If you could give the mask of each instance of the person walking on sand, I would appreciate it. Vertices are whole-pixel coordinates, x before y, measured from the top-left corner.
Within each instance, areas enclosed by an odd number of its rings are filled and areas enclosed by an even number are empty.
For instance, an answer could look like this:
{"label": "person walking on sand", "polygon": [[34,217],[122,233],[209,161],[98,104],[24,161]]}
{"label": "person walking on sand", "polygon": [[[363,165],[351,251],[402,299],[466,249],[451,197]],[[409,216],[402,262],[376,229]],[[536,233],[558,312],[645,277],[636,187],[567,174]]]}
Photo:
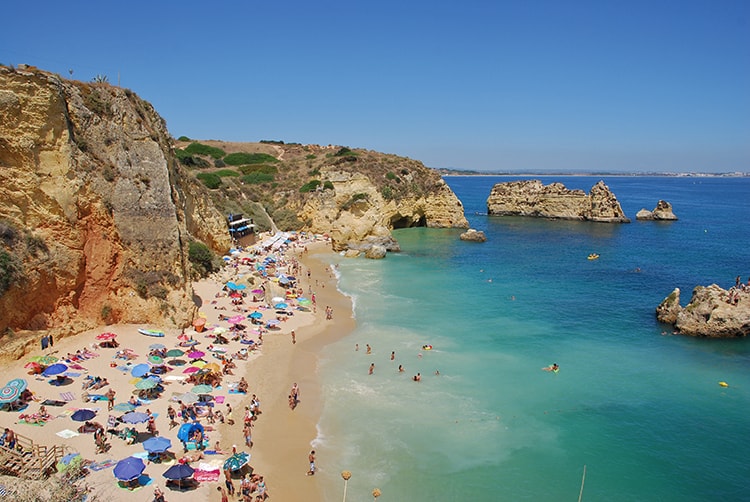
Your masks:
{"label": "person walking on sand", "polygon": [[307,475],[310,476],[315,474],[316,467],[315,464],[315,450],[313,450],[308,454],[309,467],[310,465]]}
{"label": "person walking on sand", "polygon": [[226,489],[220,486],[217,486],[217,491],[220,492],[221,498],[221,502],[229,502],[229,500]]}
{"label": "person walking on sand", "polygon": [[292,343],[295,344],[296,344],[296,335],[294,330],[291,331],[291,335]]}
{"label": "person walking on sand", "polygon": [[108,411],[110,411],[113,409],[115,400],[116,391],[112,388],[110,386],[110,388],[106,394],[106,396],[108,400]]}

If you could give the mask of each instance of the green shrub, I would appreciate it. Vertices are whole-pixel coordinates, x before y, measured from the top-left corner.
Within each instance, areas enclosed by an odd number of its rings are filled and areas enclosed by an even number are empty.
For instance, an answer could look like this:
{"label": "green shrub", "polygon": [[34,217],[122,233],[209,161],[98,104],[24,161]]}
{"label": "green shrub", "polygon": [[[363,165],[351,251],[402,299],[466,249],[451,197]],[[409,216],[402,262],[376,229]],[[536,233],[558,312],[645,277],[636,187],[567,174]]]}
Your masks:
{"label": "green shrub", "polygon": [[389,171],[389,172],[386,173],[385,178],[389,180],[393,180],[397,179],[397,177],[394,173]]}
{"label": "green shrub", "polygon": [[101,320],[105,321],[105,322],[109,321],[109,319],[112,313],[112,307],[106,304],[102,306],[100,313]]}
{"label": "green shrub", "polygon": [[192,155],[202,155],[209,156],[213,158],[221,158],[225,156],[226,152],[219,148],[213,147],[203,144],[197,142],[193,142],[185,148],[185,151]]}
{"label": "green shrub", "polygon": [[260,172],[252,172],[248,174],[241,177],[241,181],[246,184],[257,184],[268,183],[274,181],[274,175]]}
{"label": "green shrub", "polygon": [[385,200],[392,200],[394,196],[393,191],[393,189],[389,186],[386,186],[382,187],[381,192],[382,195]]}
{"label": "green shrub", "polygon": [[349,209],[358,202],[364,200],[368,200],[368,195],[364,193],[356,193],[345,203],[341,206],[344,211]]}
{"label": "green shrub", "polygon": [[308,160],[311,160],[316,159],[316,155],[314,154],[309,154],[304,157]]}
{"label": "green shrub", "polygon": [[240,152],[227,155],[223,160],[228,165],[239,166],[249,164],[256,164],[273,163],[278,162],[278,159],[270,155],[263,153],[251,153]]}
{"label": "green shrub", "polygon": [[188,256],[189,260],[193,265],[195,270],[202,277],[206,276],[219,267],[214,267],[214,256],[208,246],[201,242],[195,241],[189,244]]}
{"label": "green shrub", "polygon": [[213,173],[220,177],[237,177],[241,174],[234,170],[230,169],[223,169]]}
{"label": "green shrub", "polygon": [[205,186],[210,189],[216,189],[220,187],[222,183],[221,181],[221,177],[214,173],[207,173],[203,172],[196,175],[197,178],[202,181]]}
{"label": "green shrub", "polygon": [[341,147],[334,155],[339,157],[356,155],[358,154],[347,147]]}
{"label": "green shrub", "polygon": [[333,190],[334,188],[334,186],[332,182],[327,180],[327,181],[324,182],[323,187],[326,190]]}
{"label": "green shrub", "polygon": [[308,172],[308,175],[312,177],[319,176],[320,174],[320,169],[318,168],[314,168]]}
{"label": "green shrub", "polygon": [[300,187],[299,192],[304,193],[316,190],[321,184],[321,180],[312,180]]}
{"label": "green shrub", "polygon": [[0,249],[0,295],[3,294],[20,281],[23,275],[21,262],[16,256],[11,254],[4,249]]}
{"label": "green shrub", "polygon": [[178,139],[178,141],[184,142],[191,141],[191,139],[189,137],[185,136],[180,136]]}
{"label": "green shrub", "polygon": [[244,174],[249,174],[257,172],[259,173],[270,174],[272,175],[278,173],[276,166],[265,164],[253,165],[244,165],[237,168]]}

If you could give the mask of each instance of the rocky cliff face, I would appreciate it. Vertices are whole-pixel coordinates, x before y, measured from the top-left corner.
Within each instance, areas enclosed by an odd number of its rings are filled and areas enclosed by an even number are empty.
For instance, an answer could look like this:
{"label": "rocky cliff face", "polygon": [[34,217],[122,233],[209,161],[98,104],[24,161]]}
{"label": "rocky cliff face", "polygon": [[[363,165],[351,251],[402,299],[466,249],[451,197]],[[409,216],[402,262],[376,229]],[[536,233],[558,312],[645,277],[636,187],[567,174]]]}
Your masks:
{"label": "rocky cliff face", "polygon": [[680,306],[680,291],[677,287],[656,309],[657,319],[661,322],[673,325],[678,333],[686,335],[717,338],[744,337],[750,335],[750,291],[737,290],[727,291],[715,284],[705,287],[699,286],[694,289],[691,300],[684,308]]}
{"label": "rocky cliff face", "polygon": [[[104,84],[73,82],[33,68],[11,69],[0,66],[0,280],[0,335],[27,330],[51,329],[59,337],[107,322],[141,322],[173,327],[185,323],[192,309],[189,264],[185,256],[191,234],[217,249],[229,247],[223,216],[213,209],[202,188],[191,183],[174,160],[165,124],[151,106],[129,91]],[[11,339],[7,335],[2,342],[6,346]]]}
{"label": "rocky cliff face", "polygon": [[421,226],[436,228],[468,228],[468,222],[464,215],[462,204],[438,174],[425,168],[417,174],[423,177],[421,183],[429,188],[423,193],[404,196],[397,201],[386,199],[370,177],[360,172],[338,170],[333,167],[321,171],[321,178],[332,183],[334,190],[321,190],[306,199],[299,213],[300,219],[306,222],[305,228],[312,232],[329,233],[335,250],[364,249],[370,244],[379,245],[384,243],[390,249],[398,246],[391,241],[390,231],[394,229]]}
{"label": "rocky cliff face", "polygon": [[517,181],[495,184],[486,203],[489,215],[522,216],[613,223],[626,223],[631,221],[624,214],[620,205],[615,196],[601,180],[587,194],[580,190],[570,190],[560,183],[554,183],[545,186],[537,179],[527,181]]}

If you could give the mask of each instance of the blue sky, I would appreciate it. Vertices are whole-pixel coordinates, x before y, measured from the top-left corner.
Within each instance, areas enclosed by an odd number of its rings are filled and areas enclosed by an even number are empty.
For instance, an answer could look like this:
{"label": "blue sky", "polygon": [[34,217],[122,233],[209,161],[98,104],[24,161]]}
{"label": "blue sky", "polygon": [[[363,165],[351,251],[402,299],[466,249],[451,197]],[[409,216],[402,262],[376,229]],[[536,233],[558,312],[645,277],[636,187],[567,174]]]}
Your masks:
{"label": "blue sky", "polygon": [[0,64],[27,64],[85,81],[100,73],[152,103],[165,119],[172,136],[247,142],[267,139],[358,147],[411,157],[431,166],[483,170],[648,171],[750,172],[750,0],[444,1],[216,1],[45,2],[12,1],[3,6],[5,22],[0,33]]}

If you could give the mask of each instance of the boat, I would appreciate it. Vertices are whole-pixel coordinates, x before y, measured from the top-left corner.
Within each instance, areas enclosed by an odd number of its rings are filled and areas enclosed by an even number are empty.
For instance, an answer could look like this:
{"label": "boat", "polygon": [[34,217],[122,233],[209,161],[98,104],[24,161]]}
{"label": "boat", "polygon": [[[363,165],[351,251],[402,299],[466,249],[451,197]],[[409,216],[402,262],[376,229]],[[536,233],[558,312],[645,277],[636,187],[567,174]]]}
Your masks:
{"label": "boat", "polygon": [[599,258],[599,254],[595,253],[592,253],[588,255],[588,260],[595,260]]}
{"label": "boat", "polygon": [[158,337],[164,337],[165,335],[163,331],[150,329],[139,328],[138,331],[140,333],[147,336]]}

